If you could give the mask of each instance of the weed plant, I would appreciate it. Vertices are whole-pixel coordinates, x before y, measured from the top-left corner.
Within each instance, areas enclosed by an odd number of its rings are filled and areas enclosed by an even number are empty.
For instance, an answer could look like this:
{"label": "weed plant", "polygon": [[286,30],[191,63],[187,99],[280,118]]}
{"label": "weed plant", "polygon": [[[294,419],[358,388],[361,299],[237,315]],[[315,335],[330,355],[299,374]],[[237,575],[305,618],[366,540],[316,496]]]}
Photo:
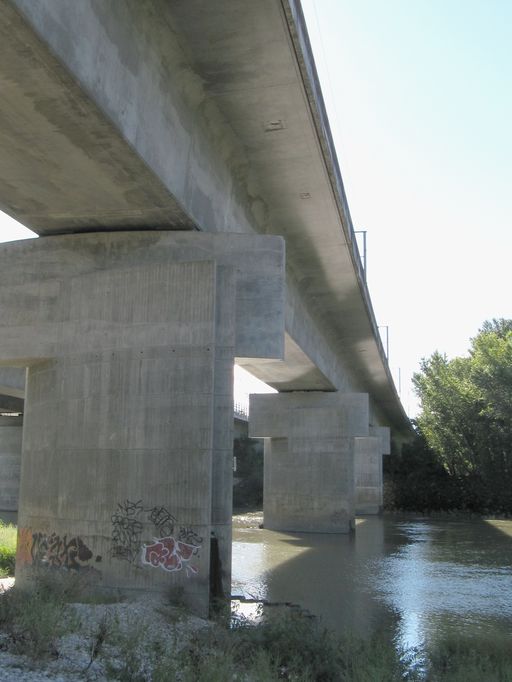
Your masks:
{"label": "weed plant", "polygon": [[15,525],[11,524],[6,524],[0,521],[0,578],[14,576],[15,559],[17,536],[17,529]]}
{"label": "weed plant", "polygon": [[54,582],[41,578],[33,588],[28,590],[11,589],[0,597],[0,630],[7,635],[8,645],[11,651],[18,654],[23,654],[35,659],[41,659],[54,655],[56,639],[79,628],[79,622],[67,605],[67,600],[70,595],[67,590],[58,588]]}

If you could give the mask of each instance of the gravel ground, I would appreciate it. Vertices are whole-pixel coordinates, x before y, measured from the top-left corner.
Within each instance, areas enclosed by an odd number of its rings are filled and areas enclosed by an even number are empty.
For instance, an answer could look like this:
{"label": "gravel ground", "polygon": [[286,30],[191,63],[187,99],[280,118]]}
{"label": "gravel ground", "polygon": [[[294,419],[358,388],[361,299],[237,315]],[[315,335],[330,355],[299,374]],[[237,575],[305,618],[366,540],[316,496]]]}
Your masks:
{"label": "gravel ground", "polygon": [[[94,605],[82,604],[70,604],[72,614],[78,619],[78,630],[57,640],[55,656],[45,661],[34,661],[24,656],[14,655],[5,649],[9,638],[0,632],[0,682],[43,682],[50,680],[57,682],[71,682],[88,680],[105,681],[117,678],[107,676],[107,663],[115,668],[121,668],[123,664],[117,642],[122,641],[124,650],[136,657],[139,669],[147,680],[151,679],[150,670],[159,651],[179,650],[185,645],[193,633],[213,625],[207,621],[193,616],[184,615],[180,610],[170,606],[162,608],[158,602],[147,598],[141,601]],[[92,657],[92,650],[100,628],[105,628],[110,634],[98,657]],[[0,592],[12,584],[12,578],[10,582],[0,581]]]}

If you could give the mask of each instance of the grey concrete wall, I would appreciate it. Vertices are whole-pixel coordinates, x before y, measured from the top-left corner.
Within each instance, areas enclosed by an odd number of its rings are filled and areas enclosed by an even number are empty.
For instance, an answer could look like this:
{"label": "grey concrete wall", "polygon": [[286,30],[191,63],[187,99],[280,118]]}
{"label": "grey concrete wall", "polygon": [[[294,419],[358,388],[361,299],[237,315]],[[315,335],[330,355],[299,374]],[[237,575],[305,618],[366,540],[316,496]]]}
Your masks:
{"label": "grey concrete wall", "polygon": [[0,515],[4,512],[17,512],[18,508],[18,499],[19,495],[23,417],[0,416]]}
{"label": "grey concrete wall", "polygon": [[37,3],[24,0],[12,0],[12,4],[18,8],[91,98],[172,196],[191,222],[208,231],[252,232],[252,225],[260,225],[265,214],[261,197],[248,192],[248,165],[244,150],[215,104],[207,95],[203,81],[189,66],[189,57],[174,27],[172,7],[164,0],[126,0],[121,3],[100,3],[90,0],[70,3],[65,0],[42,0]]}
{"label": "grey concrete wall", "polygon": [[[28,375],[19,522],[22,535],[30,536],[32,561],[27,563],[18,552],[17,579],[21,582],[38,562],[55,562],[46,547],[51,537],[76,538],[86,549],[78,569],[97,576],[100,586],[125,590],[163,591],[171,584],[184,585],[191,608],[204,614],[208,608],[212,489],[215,358],[215,268],[213,264],[178,264],[162,270],[139,272],[116,283],[116,272],[99,273],[96,282],[80,282],[81,296],[73,301],[75,314],[81,317],[80,308],[88,309],[85,319],[96,320],[91,331],[97,333],[115,317],[120,343],[94,349],[61,350],[57,359],[30,367]],[[165,558],[180,537],[186,544],[184,556],[192,553],[185,562]],[[127,334],[139,335],[139,343],[126,343]],[[150,312],[146,306],[151,299],[156,304]],[[109,286],[113,297],[104,295]],[[44,537],[42,553],[39,538]],[[153,318],[151,326],[143,321]]]}
{"label": "grey concrete wall", "polygon": [[[13,242],[0,247],[0,363],[26,363],[28,365],[19,518],[20,535],[16,579],[23,585],[40,565],[62,566],[89,573],[103,589],[165,591],[172,584],[183,585],[190,605],[197,613],[207,614],[210,599],[210,537],[217,540],[219,585],[230,588],[234,348],[256,355],[282,351],[283,304],[264,303],[272,290],[279,300],[284,286],[283,244],[281,239],[241,235],[240,238],[191,233],[102,233]],[[268,283],[252,296],[253,315],[249,318],[238,311],[247,306],[244,285],[260,265],[255,255],[274,264],[268,266]],[[268,336],[254,334],[253,326],[262,307]],[[238,291],[245,306],[237,306]]]}
{"label": "grey concrete wall", "polygon": [[363,438],[356,438],[355,451],[355,501],[357,514],[377,514],[381,512],[383,507],[383,468],[382,455],[390,455],[390,429],[387,427],[369,426],[369,437]]}
{"label": "grey concrete wall", "polygon": [[374,436],[380,438],[380,450],[382,455],[387,455],[391,454],[391,431],[389,427],[383,426],[373,426],[373,424],[370,428],[370,436]]}
{"label": "grey concrete wall", "polygon": [[382,511],[383,497],[383,484],[381,438],[375,437],[357,437],[355,441],[355,506],[356,514],[377,514]]}

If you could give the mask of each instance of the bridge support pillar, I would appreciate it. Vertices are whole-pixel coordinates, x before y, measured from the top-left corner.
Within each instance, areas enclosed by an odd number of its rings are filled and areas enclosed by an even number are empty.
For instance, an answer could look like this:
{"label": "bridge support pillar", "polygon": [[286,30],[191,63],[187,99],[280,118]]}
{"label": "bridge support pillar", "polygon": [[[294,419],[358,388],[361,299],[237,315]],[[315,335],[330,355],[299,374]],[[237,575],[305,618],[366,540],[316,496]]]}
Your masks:
{"label": "bridge support pillar", "polygon": [[[212,596],[230,595],[233,413],[233,357],[281,355],[284,329],[283,273],[284,259],[282,239],[271,237],[160,232],[52,236],[0,247],[0,288],[4,313],[0,322],[0,361],[28,365],[19,510],[19,536],[16,578],[22,586],[44,568],[75,570],[90,577],[99,588],[131,594],[168,591],[172,587],[181,587],[192,611],[206,616]],[[257,286],[263,267],[264,287]]]}
{"label": "bridge support pillar", "polygon": [[254,395],[250,396],[249,436],[265,437],[264,480],[264,526],[272,530],[335,533],[346,533],[354,528],[354,459],[356,436],[368,435],[368,394],[349,394],[310,392],[294,392],[268,395]]}
{"label": "bridge support pillar", "polygon": [[18,509],[22,439],[22,432],[23,416],[0,416],[0,520],[13,520]]}
{"label": "bridge support pillar", "polygon": [[386,427],[375,427],[371,426],[369,431],[371,436],[363,438],[356,438],[355,449],[355,504],[356,514],[379,514],[383,507],[383,484],[382,455],[390,453],[390,429]]}

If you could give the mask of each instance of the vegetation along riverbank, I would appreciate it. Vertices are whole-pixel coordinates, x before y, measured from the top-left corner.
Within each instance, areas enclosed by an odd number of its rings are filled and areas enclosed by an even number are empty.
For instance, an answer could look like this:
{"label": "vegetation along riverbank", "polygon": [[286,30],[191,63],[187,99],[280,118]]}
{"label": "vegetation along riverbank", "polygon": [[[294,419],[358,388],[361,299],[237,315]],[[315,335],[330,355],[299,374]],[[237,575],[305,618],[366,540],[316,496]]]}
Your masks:
{"label": "vegetation along riverbank", "polygon": [[319,621],[285,609],[263,618],[256,623],[235,615],[231,617],[221,610],[213,620],[208,621],[187,615],[175,593],[166,601],[104,602],[86,589],[78,576],[69,576],[63,585],[50,573],[43,575],[30,592],[11,589],[0,595],[0,680],[35,682],[51,679],[63,681],[94,680],[117,680],[121,682],[168,682],[174,680],[189,682],[271,682],[281,680],[301,682],[396,682],[400,680],[436,682],[507,682],[512,679],[512,657],[509,638],[478,638],[444,641],[441,646],[426,654],[413,651],[397,651],[384,633],[366,640],[348,635],[337,637],[325,630]]}
{"label": "vegetation along riverbank", "polygon": [[421,409],[416,421],[416,439],[388,458],[384,458],[386,489],[385,506],[389,509],[414,510],[457,510],[510,517],[512,509],[512,320],[500,319],[485,322],[479,332],[471,341],[467,356],[450,359],[438,352],[422,362],[420,371],[414,377],[414,385],[420,401]]}
{"label": "vegetation along riverbank", "polygon": [[0,519],[0,578],[2,578],[14,575],[17,527],[12,524],[4,524]]}

